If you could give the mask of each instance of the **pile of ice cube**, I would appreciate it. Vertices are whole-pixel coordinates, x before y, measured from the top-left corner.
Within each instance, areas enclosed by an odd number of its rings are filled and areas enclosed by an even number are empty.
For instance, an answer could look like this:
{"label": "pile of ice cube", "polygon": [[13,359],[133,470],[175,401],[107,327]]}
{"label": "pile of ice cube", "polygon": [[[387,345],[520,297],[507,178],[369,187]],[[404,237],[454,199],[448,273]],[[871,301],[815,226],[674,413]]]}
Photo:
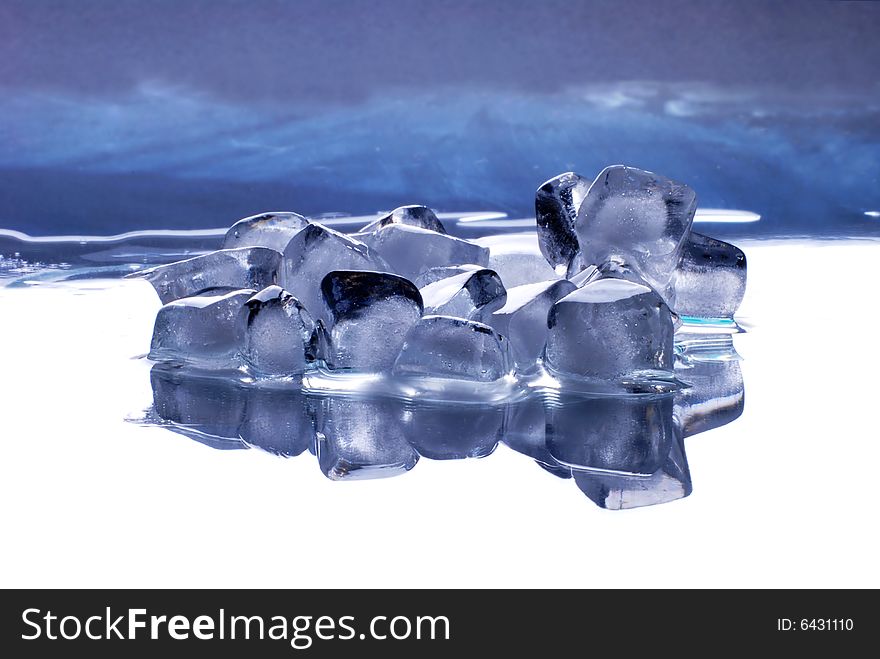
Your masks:
{"label": "pile of ice cube", "polygon": [[242,219],[228,230],[221,250],[137,273],[152,283],[164,304],[156,319],[149,358],[213,368],[244,368],[256,377],[291,377],[315,368],[487,382],[540,369],[572,377],[613,381],[674,371],[674,335],[683,317],[731,319],[744,295],[746,258],[735,246],[691,232],[697,197],[689,187],[653,173],[625,166],[610,166],[591,182],[573,173],[562,174],[541,185],[536,194],[537,236],[496,236],[469,241],[450,235],[435,214],[424,206],[403,206],[349,236],[292,212],[269,213]]}

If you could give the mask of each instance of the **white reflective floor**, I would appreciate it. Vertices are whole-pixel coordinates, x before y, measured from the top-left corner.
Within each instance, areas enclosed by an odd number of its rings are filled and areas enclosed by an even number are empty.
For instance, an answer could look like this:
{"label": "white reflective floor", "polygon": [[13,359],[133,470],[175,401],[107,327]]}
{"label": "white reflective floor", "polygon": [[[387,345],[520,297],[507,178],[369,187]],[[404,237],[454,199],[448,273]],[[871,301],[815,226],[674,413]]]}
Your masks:
{"label": "white reflective floor", "polygon": [[685,441],[694,489],[692,496],[669,504],[619,512],[599,509],[569,482],[555,478],[503,445],[486,459],[438,462],[422,459],[414,470],[398,478],[361,482],[330,482],[307,454],[287,461],[260,451],[217,451],[166,430],[125,422],[151,406],[149,363],[134,357],[147,349],[158,300],[146,282],[96,280],[0,289],[0,404],[5,452],[0,465],[0,587],[191,587],[469,586],[880,587],[877,520],[880,437],[876,421],[878,353],[880,242],[743,242],[749,261],[749,289],[739,317],[750,332],[735,339],[744,360],[746,411],[736,422]]}

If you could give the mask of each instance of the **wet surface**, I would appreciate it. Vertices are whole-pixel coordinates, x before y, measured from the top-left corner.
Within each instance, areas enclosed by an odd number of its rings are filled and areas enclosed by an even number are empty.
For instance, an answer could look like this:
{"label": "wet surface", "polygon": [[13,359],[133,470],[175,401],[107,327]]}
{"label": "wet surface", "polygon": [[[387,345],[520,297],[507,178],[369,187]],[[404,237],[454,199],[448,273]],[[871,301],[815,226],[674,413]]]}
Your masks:
{"label": "wet surface", "polygon": [[[108,583],[124,572],[127,584],[340,585],[362,564],[376,566],[363,582],[404,586],[418,573],[419,583],[443,585],[541,584],[578,585],[752,583],[875,584],[872,478],[859,470],[879,459],[868,380],[878,367],[867,330],[878,322],[875,308],[864,304],[864,282],[876,280],[878,242],[863,241],[742,243],[751,263],[749,288],[738,321],[749,330],[743,335],[680,337],[676,376],[694,386],[663,396],[593,396],[536,387],[526,397],[480,405],[448,405],[326,390],[281,390],[191,377],[144,360],[159,300],[146,282],[103,278],[58,280],[37,274],[1,289],[5,449],[0,520],[11,533],[3,581],[11,585]],[[641,558],[651,546],[686,546],[661,571]],[[849,263],[847,281],[815,276],[817,263]],[[820,558],[829,550],[849,552],[847,566],[822,564]],[[302,565],[321,555],[320,570],[286,569],[285,564]],[[638,509],[617,513],[600,511],[594,506]],[[608,570],[610,547],[619,570]]]}
{"label": "wet surface", "polygon": [[[354,392],[303,392],[299,382],[288,382],[283,389],[252,386],[163,364],[154,365],[150,373],[153,404],[139,423],[157,425],[216,449],[261,449],[277,456],[295,457],[307,452],[316,457],[320,471],[331,480],[353,480],[399,476],[415,468],[420,457],[433,460],[457,460],[489,457],[500,443],[535,461],[539,467],[563,479],[573,478],[578,487],[600,507],[620,509],[663,503],[688,496],[692,489],[683,438],[730,423],[743,412],[744,386],[739,360],[729,336],[704,335],[679,356],[677,366],[684,378],[680,391],[662,394],[594,395],[545,386],[532,387],[512,402],[428,401]],[[711,355],[699,353],[706,344],[716,346]]]}

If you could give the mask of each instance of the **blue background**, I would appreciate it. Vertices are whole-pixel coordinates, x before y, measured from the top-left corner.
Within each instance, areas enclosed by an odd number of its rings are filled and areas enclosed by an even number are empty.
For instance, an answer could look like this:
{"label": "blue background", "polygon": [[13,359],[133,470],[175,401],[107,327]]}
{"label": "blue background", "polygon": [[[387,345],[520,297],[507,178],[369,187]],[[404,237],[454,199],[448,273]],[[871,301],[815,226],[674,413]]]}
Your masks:
{"label": "blue background", "polygon": [[532,214],[534,189],[544,180],[568,169],[592,177],[606,164],[626,163],[663,173],[695,187],[702,206],[751,210],[763,216],[756,225],[720,226],[713,233],[749,235],[880,235],[880,219],[864,213],[880,209],[880,3],[821,2],[609,1],[324,0],[277,1],[71,2],[3,0],[0,4],[0,226],[34,234],[115,233],[134,229],[214,227],[262,210],[369,213],[407,203],[426,203],[440,210],[501,210],[517,216]]}

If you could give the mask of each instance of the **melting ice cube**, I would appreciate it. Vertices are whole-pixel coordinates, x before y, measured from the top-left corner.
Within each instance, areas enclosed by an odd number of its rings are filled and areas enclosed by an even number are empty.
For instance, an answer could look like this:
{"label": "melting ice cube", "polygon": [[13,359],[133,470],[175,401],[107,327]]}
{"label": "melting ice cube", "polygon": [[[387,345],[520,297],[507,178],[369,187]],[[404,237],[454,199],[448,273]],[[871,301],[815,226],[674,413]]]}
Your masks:
{"label": "melting ice cube", "polygon": [[256,373],[267,375],[290,375],[303,373],[311,362],[315,361],[316,343],[315,324],[310,314],[300,302],[288,292],[276,285],[262,290],[247,301],[239,321],[240,326],[238,334],[240,338],[242,356]]}
{"label": "melting ice cube", "polygon": [[419,276],[414,282],[417,288],[421,289],[434,282],[468,272],[472,272],[484,269],[483,266],[475,264],[460,264],[462,265],[444,266],[431,268],[423,272]]}
{"label": "melting ice cube", "polygon": [[426,376],[486,382],[497,380],[507,375],[510,371],[507,345],[508,341],[489,326],[473,321],[444,316],[425,316],[411,329],[395,362],[392,371],[395,375]]}
{"label": "melting ice cube", "polygon": [[444,226],[430,208],[420,205],[409,205],[396,208],[390,213],[365,226],[359,233],[371,233],[392,224],[400,224],[418,227],[443,234],[447,233]]}
{"label": "melting ice cube", "polygon": [[294,212],[268,212],[244,218],[235,223],[226,233],[223,244],[223,248],[254,247],[267,247],[282,253],[292,237],[310,223],[306,218]]}
{"label": "melting ice cube", "polygon": [[488,250],[468,241],[419,227],[396,223],[392,223],[371,233],[360,233],[354,235],[387,261],[393,271],[413,281],[422,273],[430,268],[473,263],[485,267],[488,263]]}
{"label": "melting ice cube", "polygon": [[572,282],[565,280],[554,280],[519,286],[507,290],[506,304],[500,309],[494,312],[488,322],[495,329],[510,340],[511,357],[516,368],[522,370],[533,366],[542,353],[548,334],[548,314],[551,308],[558,300],[576,290],[576,286]]}
{"label": "melting ice cube", "polygon": [[379,371],[390,369],[402,346],[407,333],[422,315],[422,297],[412,282],[400,276],[388,273],[345,271],[335,271],[327,274],[322,283],[323,297],[330,311],[330,323],[328,329],[328,343],[324,357],[331,368]]}
{"label": "melting ice cube", "polygon": [[321,282],[328,271],[345,270],[390,272],[391,268],[382,258],[361,242],[317,223],[311,223],[291,239],[284,251],[279,276],[279,284],[303,304],[315,320],[328,318],[328,314],[321,291]]}
{"label": "melting ice cube", "polygon": [[592,282],[561,299],[552,307],[548,317],[548,338],[545,351],[545,363],[553,370],[589,378],[616,379],[646,371],[672,370],[674,325],[671,312],[663,300],[647,286],[620,279],[605,279]]}
{"label": "melting ice cube", "polygon": [[473,240],[477,244],[489,249],[489,268],[497,272],[507,288],[554,279],[561,279],[565,273],[557,274],[542,253],[538,243],[538,238],[534,233],[493,236],[488,236]]}
{"label": "melting ice cube", "polygon": [[731,244],[692,232],[685,245],[681,260],[675,271],[672,281],[675,297],[675,311],[681,315],[703,318],[732,318],[742,301],[745,292],[747,267],[746,258],[742,250]]}
{"label": "melting ice cube", "polygon": [[499,276],[494,271],[487,269],[469,270],[457,275],[436,281],[424,287],[421,292],[425,310],[427,314],[451,316],[472,320],[483,321],[491,316],[492,312],[504,306],[506,299],[506,291]]}
{"label": "melting ice cube", "polygon": [[583,270],[570,280],[576,283],[584,282],[578,286],[601,279],[620,279],[647,286],[661,297],[670,309],[674,309],[675,295],[674,287],[671,281],[661,289],[656,288],[628,265],[615,259],[613,259],[602,264],[598,267],[591,266]]}
{"label": "melting ice cube", "polygon": [[198,363],[206,366],[229,367],[236,359],[238,344],[238,316],[244,304],[256,293],[252,290],[238,290],[217,295],[206,294],[175,300],[163,306],[157,314],[148,358],[158,361],[177,361]]}
{"label": "melting ice cube", "polygon": [[541,252],[547,261],[557,273],[564,276],[580,251],[578,237],[575,227],[578,211],[591,185],[590,181],[573,172],[567,172],[548,180],[538,188],[535,202],[538,238]]}
{"label": "melting ice cube", "polygon": [[224,249],[182,261],[160,266],[132,274],[131,277],[144,278],[152,284],[164,305],[174,300],[195,295],[207,290],[219,288],[234,289],[249,289],[259,290],[276,282],[276,276],[281,258],[280,252],[263,247],[247,247],[235,249]]}
{"label": "melting ice cube", "polygon": [[606,168],[600,173],[590,188],[579,209],[575,227],[581,251],[580,263],[574,263],[569,272],[570,277],[587,265],[599,265],[611,260],[627,263],[659,291],[667,285],[678,262],[691,227],[696,207],[696,194],[688,186],[644,170],[619,165]]}

